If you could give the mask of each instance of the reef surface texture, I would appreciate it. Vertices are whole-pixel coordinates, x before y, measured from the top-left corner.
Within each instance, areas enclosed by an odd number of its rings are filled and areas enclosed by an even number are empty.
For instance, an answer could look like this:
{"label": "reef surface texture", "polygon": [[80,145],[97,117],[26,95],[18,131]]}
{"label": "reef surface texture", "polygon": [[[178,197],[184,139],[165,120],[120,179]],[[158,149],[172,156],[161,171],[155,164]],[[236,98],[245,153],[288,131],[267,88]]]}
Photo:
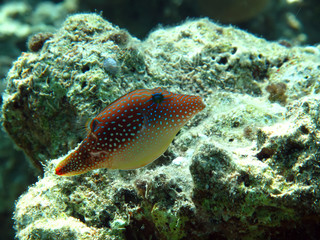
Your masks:
{"label": "reef surface texture", "polygon": [[[44,176],[17,201],[14,217],[17,239],[271,239],[288,239],[298,236],[311,239],[320,234],[319,182],[320,178],[319,157],[319,90],[320,56],[319,47],[300,47],[288,48],[277,43],[268,42],[238,29],[220,26],[206,19],[187,21],[179,26],[155,30],[143,42],[94,14],[80,14],[69,17],[60,29],[45,41],[40,43],[40,49],[36,52],[24,52],[14,64],[7,77],[8,84],[3,106],[4,127],[13,139],[39,168],[44,166]],[[63,156],[83,139],[80,121],[94,116],[112,101],[129,91],[140,88],[152,88],[160,86],[174,92],[200,95],[205,98],[207,107],[182,129],[164,155],[153,163],[140,169],[125,171],[103,169],[72,177],[54,176],[54,168]]]}

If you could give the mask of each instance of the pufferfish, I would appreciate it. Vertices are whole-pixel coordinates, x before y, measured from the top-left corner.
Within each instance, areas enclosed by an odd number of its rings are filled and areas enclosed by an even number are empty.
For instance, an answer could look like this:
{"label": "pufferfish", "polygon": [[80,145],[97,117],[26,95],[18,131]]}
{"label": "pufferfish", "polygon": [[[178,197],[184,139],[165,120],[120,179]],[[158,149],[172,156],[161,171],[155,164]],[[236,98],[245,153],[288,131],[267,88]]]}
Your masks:
{"label": "pufferfish", "polygon": [[116,100],[108,106],[90,122],[89,133],[76,149],[57,165],[55,172],[57,175],[70,176],[86,173],[91,170],[101,168],[120,169],[124,170],[140,168],[152,162],[163,154],[170,144],[180,129],[196,114],[206,107],[201,96],[197,96],[171,93],[159,87],[152,89],[141,89],[130,92]]}

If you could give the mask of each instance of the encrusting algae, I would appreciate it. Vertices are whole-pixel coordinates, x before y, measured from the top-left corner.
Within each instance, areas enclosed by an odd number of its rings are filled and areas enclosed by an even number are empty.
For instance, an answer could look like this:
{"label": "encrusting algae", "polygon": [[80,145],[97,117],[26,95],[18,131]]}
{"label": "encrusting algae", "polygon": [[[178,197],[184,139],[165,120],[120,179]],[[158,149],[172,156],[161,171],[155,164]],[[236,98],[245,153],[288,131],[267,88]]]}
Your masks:
{"label": "encrusting algae", "polygon": [[147,165],[162,155],[168,147],[177,133],[186,122],[199,112],[205,108],[202,98],[197,96],[178,94],[172,93],[161,88],[143,89],[133,91],[123,96],[108,106],[91,121],[89,133],[77,149],[67,156],[63,161],[59,163],[56,169],[56,174],[60,175],[69,176],[80,174],[99,168],[124,169],[135,169]]}

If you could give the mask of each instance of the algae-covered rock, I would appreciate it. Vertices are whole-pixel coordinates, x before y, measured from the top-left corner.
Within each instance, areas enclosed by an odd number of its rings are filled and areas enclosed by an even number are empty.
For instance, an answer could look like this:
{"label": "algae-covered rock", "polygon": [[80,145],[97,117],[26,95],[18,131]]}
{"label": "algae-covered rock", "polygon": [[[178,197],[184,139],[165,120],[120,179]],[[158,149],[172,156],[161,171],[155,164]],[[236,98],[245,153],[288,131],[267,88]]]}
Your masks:
{"label": "algae-covered rock", "polygon": [[[82,14],[69,17],[60,30],[44,43],[41,51],[23,54],[15,63],[8,76],[8,85],[3,107],[4,126],[15,141],[32,159],[35,164],[44,166],[44,177],[18,199],[14,216],[18,239],[59,239],[58,232],[65,239],[284,239],[301,236],[313,238],[319,234],[319,164],[318,150],[319,128],[319,86],[320,56],[318,47],[305,47],[287,48],[275,43],[271,43],[234,28],[220,26],[206,19],[188,21],[179,26],[153,31],[146,40],[140,41],[129,34],[94,14]],[[63,157],[51,160],[65,154],[81,141],[80,119],[92,117],[110,102],[127,92],[139,88],[151,88],[161,86],[174,92],[203,95],[208,106],[183,128],[165,154],[152,164],[136,170],[124,171],[102,169],[72,177],[59,177],[54,175],[54,168]]]}
{"label": "algae-covered rock", "polygon": [[13,62],[21,53],[22,49],[25,49],[27,39],[31,35],[41,31],[48,32],[53,32],[57,26],[61,25],[67,15],[77,10],[77,4],[78,0],[65,0],[58,3],[54,3],[49,1],[4,1],[0,6],[0,39],[1,43],[0,56],[0,95],[2,95],[2,91],[1,87],[3,78],[5,77]]}
{"label": "algae-covered rock", "polygon": [[[114,98],[137,86],[132,84],[144,71],[144,63],[135,46],[138,41],[129,36],[126,32],[106,22],[100,17],[93,15],[78,15],[68,19],[63,28],[43,44],[43,48],[38,52],[23,53],[8,75],[7,95],[3,109],[5,117],[4,126],[17,145],[23,149],[39,168],[45,159],[57,157],[75,146],[83,135],[81,119],[88,119]],[[108,56],[122,63],[122,74],[118,76],[111,75],[104,67],[103,62]]]}
{"label": "algae-covered rock", "polygon": [[[265,45],[265,41],[248,35],[246,40],[239,38],[243,32],[229,28],[224,29],[205,20],[189,23],[177,28],[155,31],[142,45],[138,40],[133,38],[126,32],[105,21],[100,17],[95,15],[77,15],[68,19],[62,28],[51,38],[45,42],[42,51],[24,53],[15,63],[8,75],[8,83],[7,94],[3,107],[4,117],[4,127],[14,140],[38,166],[49,158],[55,158],[73,148],[81,140],[83,133],[78,130],[84,126],[78,123],[80,119],[86,119],[93,116],[114,99],[133,89],[144,87],[164,86],[176,92],[200,93],[205,95],[219,88],[223,88],[258,96],[262,94],[261,83],[266,76],[268,69],[282,64],[286,59],[287,51],[276,44],[271,44],[264,47],[264,53],[258,48]],[[104,63],[109,57],[119,62],[121,73],[116,75],[107,70]],[[253,53],[249,53],[247,48],[251,41],[255,41],[257,50]],[[272,54],[278,49],[279,54]],[[231,40],[225,42],[226,37]],[[197,30],[197,35],[192,34]]]}

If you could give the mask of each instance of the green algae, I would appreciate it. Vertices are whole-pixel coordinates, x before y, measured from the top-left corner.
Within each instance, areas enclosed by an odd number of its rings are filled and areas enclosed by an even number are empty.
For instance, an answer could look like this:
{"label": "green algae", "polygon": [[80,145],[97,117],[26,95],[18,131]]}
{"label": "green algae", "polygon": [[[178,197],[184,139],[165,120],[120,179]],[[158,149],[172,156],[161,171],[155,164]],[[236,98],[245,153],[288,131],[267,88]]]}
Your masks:
{"label": "green algae", "polygon": [[152,220],[160,234],[161,238],[166,239],[181,239],[186,236],[186,234],[184,230],[185,224],[185,222],[189,220],[188,219],[187,217],[182,217],[176,216],[172,213],[168,213],[166,208],[162,208],[156,204],[155,204],[151,212]]}

